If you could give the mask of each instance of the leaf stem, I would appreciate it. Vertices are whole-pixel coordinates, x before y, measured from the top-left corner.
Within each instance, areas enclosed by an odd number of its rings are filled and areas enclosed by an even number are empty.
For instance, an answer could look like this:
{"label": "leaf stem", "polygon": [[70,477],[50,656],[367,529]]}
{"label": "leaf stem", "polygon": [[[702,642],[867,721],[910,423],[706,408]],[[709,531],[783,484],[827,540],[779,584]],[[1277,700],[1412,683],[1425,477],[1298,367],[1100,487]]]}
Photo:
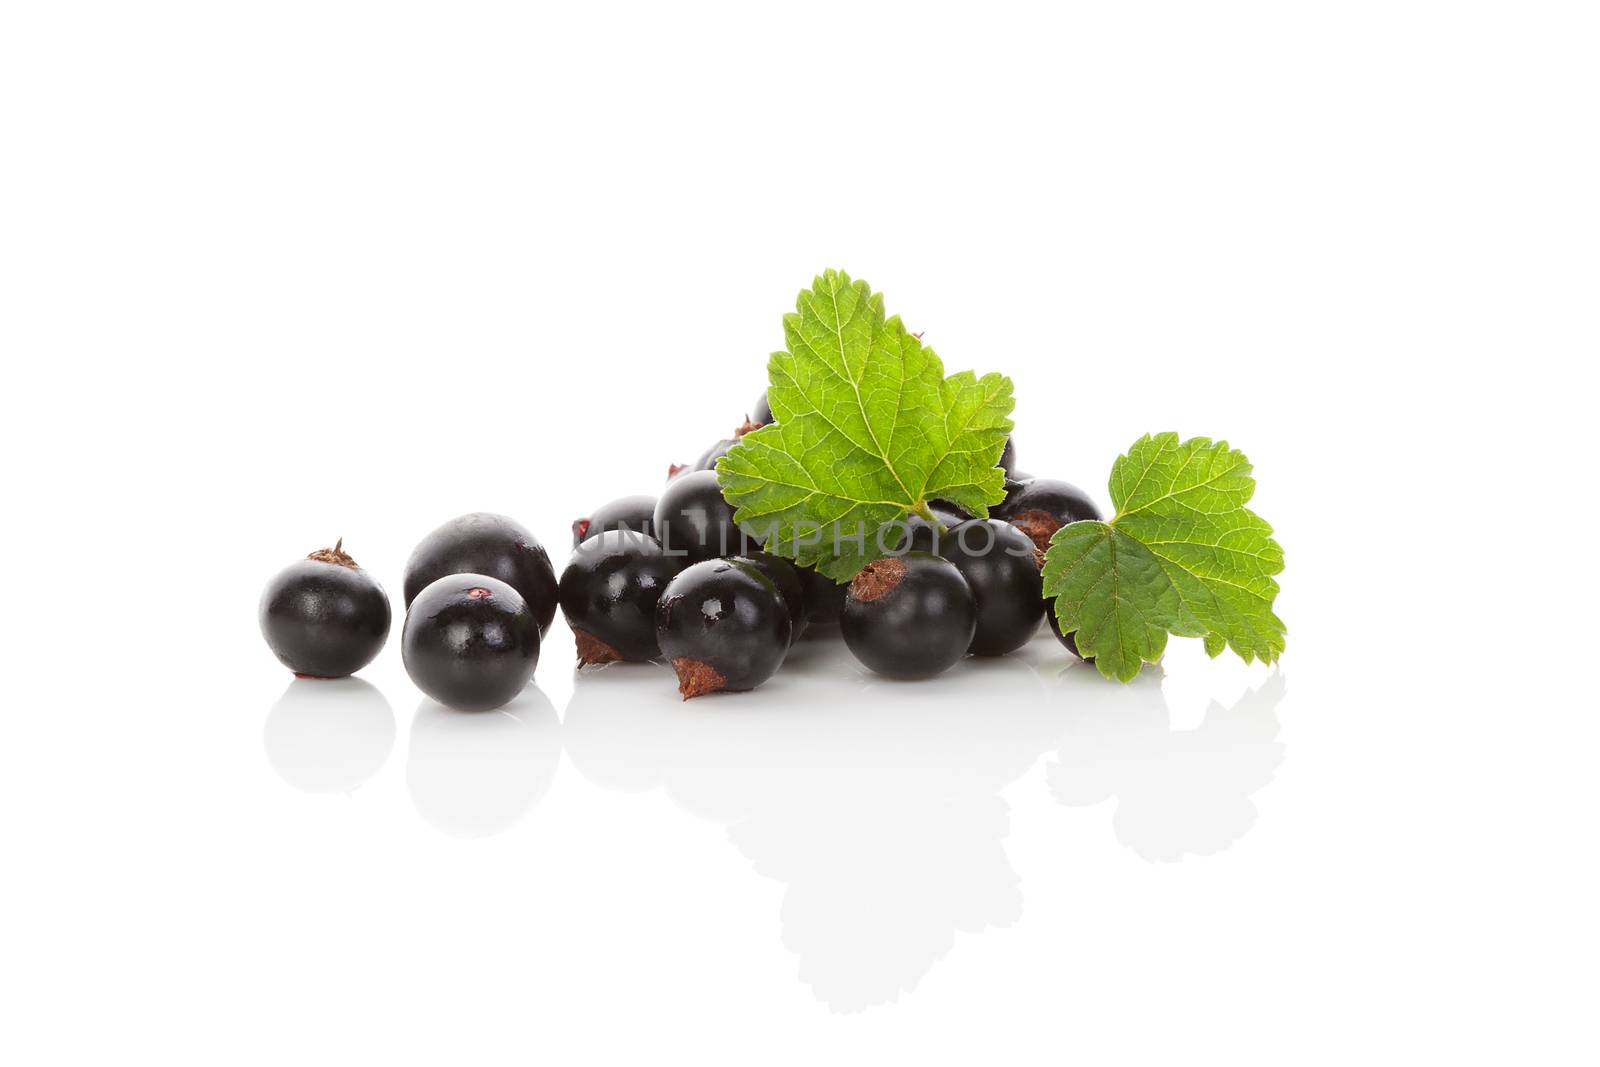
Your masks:
{"label": "leaf stem", "polygon": [[921,501],[912,507],[912,511],[929,523],[938,537],[942,537],[949,531],[934,513],[926,501]]}

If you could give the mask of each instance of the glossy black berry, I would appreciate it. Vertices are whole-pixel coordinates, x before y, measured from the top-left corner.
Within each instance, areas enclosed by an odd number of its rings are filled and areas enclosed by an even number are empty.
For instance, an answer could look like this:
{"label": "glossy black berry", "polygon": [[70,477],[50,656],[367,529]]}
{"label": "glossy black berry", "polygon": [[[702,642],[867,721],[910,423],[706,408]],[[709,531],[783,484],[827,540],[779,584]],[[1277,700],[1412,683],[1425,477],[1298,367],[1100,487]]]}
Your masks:
{"label": "glossy black berry", "polygon": [[792,562],[782,557],[766,552],[751,552],[734,559],[754,565],[773,583],[783,600],[791,621],[790,645],[802,636],[808,625],[806,611],[805,586],[797,569]]}
{"label": "glossy black berry", "polygon": [[668,553],[692,562],[742,553],[746,546],[733,520],[733,509],[725,502],[715,471],[703,470],[681,474],[670,481],[658,501],[654,516],[656,535]]}
{"label": "glossy black berry", "polygon": [[929,678],[945,671],[964,656],[975,634],[977,610],[974,598],[959,570],[951,562],[924,552],[912,552],[900,557],[887,557],[868,564],[852,581],[841,619],[841,631],[847,647],[864,666],[887,677],[910,680]]}
{"label": "glossy black berry", "polygon": [[656,539],[638,532],[615,530],[592,536],[579,546],[559,580],[560,605],[575,638],[579,666],[625,661],[644,662],[660,656],[655,627],[655,607],[666,585],[683,569],[683,560],[667,556]]}
{"label": "glossy black berry", "polygon": [[776,586],[754,564],[732,559],[702,561],[684,570],[668,586],[657,606],[657,635],[662,654],[670,661],[678,677],[680,692],[685,700],[712,692],[748,690],[762,684],[779,669],[790,642],[791,624],[788,611]]}
{"label": "glossy black berry", "polygon": [[1010,478],[1014,473],[1016,464],[1015,446],[1012,437],[1008,435],[997,464]]}
{"label": "glossy black berry", "polygon": [[424,588],[445,575],[462,573],[483,574],[504,581],[518,591],[538,620],[541,637],[553,620],[558,601],[556,576],[543,546],[528,530],[506,516],[481,512],[461,516],[438,527],[418,544],[407,563],[403,591],[408,608]]}
{"label": "glossy black berry", "polygon": [[540,638],[538,620],[521,594],[509,584],[484,574],[448,574],[425,587],[411,602],[403,628],[402,645],[404,665],[411,679],[424,693],[445,706],[465,711],[491,710],[515,699],[532,677],[539,658]]}
{"label": "glossy black berry", "polygon": [[768,398],[767,392],[763,391],[752,410],[747,417],[749,422],[759,426],[769,425],[774,421]]}
{"label": "glossy black berry", "polygon": [[951,528],[940,543],[940,555],[952,563],[961,573],[971,591],[976,607],[976,629],[968,650],[975,655],[991,656],[1008,654],[1025,644],[1036,632],[1044,609],[1040,555],[1031,538],[1003,520],[973,520]]}
{"label": "glossy black berry", "polygon": [[735,429],[732,438],[720,440],[704,452],[688,469],[692,470],[714,470],[719,459],[730,451],[745,434],[760,428],[764,423],[747,417],[745,421]]}
{"label": "glossy black berry", "polygon": [[809,567],[797,567],[796,571],[800,578],[804,591],[803,602],[807,630],[814,633],[820,630],[828,630],[837,626],[849,588],[848,584],[841,584]]}
{"label": "glossy black berry", "polygon": [[653,516],[657,498],[649,495],[635,495],[620,498],[603,505],[588,516],[574,521],[572,525],[574,547],[586,539],[611,530],[626,529],[654,537]]}
{"label": "glossy black berry", "polygon": [[1030,537],[1041,551],[1047,550],[1051,536],[1061,527],[1072,522],[1100,519],[1100,512],[1086,493],[1071,484],[1055,479],[1038,478],[1018,484],[995,511],[995,516],[1011,523]]}
{"label": "glossy black berry", "polygon": [[717,461],[738,443],[736,439],[725,439],[718,442],[706,450],[690,467],[690,471],[701,471],[714,470]]}
{"label": "glossy black berry", "polygon": [[258,617],[262,634],[275,655],[289,669],[302,677],[331,678],[348,676],[370,663],[384,646],[391,624],[391,606],[381,585],[342,551],[342,539],[334,548],[320,550],[282,570],[268,583],[259,603]]}
{"label": "glossy black berry", "polygon": [[1003,485],[1006,495],[1001,504],[990,510],[997,514],[1026,484],[1034,480],[1032,475],[1018,472],[1006,475]]}

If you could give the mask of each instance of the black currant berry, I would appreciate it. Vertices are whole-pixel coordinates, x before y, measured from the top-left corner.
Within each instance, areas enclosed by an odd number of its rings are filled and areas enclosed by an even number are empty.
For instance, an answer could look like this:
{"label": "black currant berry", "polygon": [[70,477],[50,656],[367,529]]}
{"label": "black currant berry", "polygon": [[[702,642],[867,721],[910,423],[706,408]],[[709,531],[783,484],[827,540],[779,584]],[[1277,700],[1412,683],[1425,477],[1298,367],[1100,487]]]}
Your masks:
{"label": "black currant berry", "polygon": [[720,440],[704,452],[689,469],[694,471],[703,470],[714,470],[719,459],[730,451],[746,433],[760,428],[764,424],[748,418],[735,429],[732,438]]}
{"label": "black currant berry", "polygon": [[1080,652],[1073,633],[1063,633],[1055,611],[1055,602],[1052,598],[1046,605],[1046,616],[1052,632],[1057,639],[1072,655],[1090,663],[1094,662],[1094,657],[1084,657]]}
{"label": "black currant berry", "polygon": [[751,564],[759,570],[773,583],[783,600],[791,621],[790,645],[801,637],[808,625],[805,598],[805,586],[796,567],[788,559],[766,552],[749,552],[733,559]]}
{"label": "black currant berry", "polygon": [[951,528],[941,541],[940,555],[951,562],[966,580],[976,604],[976,629],[968,651],[976,655],[991,656],[1008,654],[1025,644],[1037,630],[1044,609],[1040,554],[1029,536],[1002,520],[973,520]]}
{"label": "black currant berry", "polygon": [[445,575],[462,573],[485,574],[508,584],[518,591],[538,620],[541,637],[548,629],[558,605],[557,579],[545,549],[529,531],[508,517],[481,512],[461,516],[438,527],[418,544],[407,563],[404,582],[405,600],[408,608],[425,587]]}
{"label": "black currant berry", "polygon": [[654,537],[653,516],[657,498],[647,495],[635,495],[620,498],[603,505],[588,516],[574,521],[572,527],[574,548],[586,539],[611,530],[626,529]]}
{"label": "black currant berry", "polygon": [[995,516],[1012,524],[1029,536],[1041,551],[1047,551],[1050,539],[1059,528],[1072,522],[1101,519],[1100,512],[1085,492],[1061,480],[1039,478],[1018,484],[995,511]]}
{"label": "black currant berry", "polygon": [[1014,496],[1020,492],[1026,484],[1034,480],[1032,475],[1018,472],[1007,475],[1003,483],[1006,495],[1001,504],[991,509],[991,513],[998,514]]}
{"label": "black currant berry", "polygon": [[460,573],[445,575],[427,586],[413,599],[404,622],[402,644],[404,665],[413,682],[427,695],[447,707],[465,711],[489,710],[506,704],[523,690],[537,666],[541,646],[538,619],[519,592],[507,583],[483,574]]}
{"label": "black currant berry", "polygon": [[1008,435],[997,464],[1010,478],[1014,473],[1016,461],[1014,443],[1012,437]]}
{"label": "black currant berry", "polygon": [[797,567],[796,570],[801,580],[804,592],[804,611],[807,629],[812,632],[830,629],[837,626],[849,588],[848,584],[841,584],[809,567]]}
{"label": "black currant berry", "polygon": [[690,467],[690,471],[699,471],[714,470],[717,461],[738,443],[737,439],[725,439],[718,442],[706,450]]}
{"label": "black currant berry", "polygon": [[321,549],[284,569],[269,582],[260,600],[258,615],[262,634],[277,658],[298,676],[317,678],[346,677],[370,663],[384,646],[391,624],[391,608],[383,587],[342,550],[342,539],[331,549]]}
{"label": "black currant berry", "polygon": [[768,398],[767,392],[763,391],[752,410],[747,417],[747,422],[752,423],[758,427],[770,424],[774,421]]}
{"label": "black currant berry", "polygon": [[763,683],[779,669],[788,648],[792,625],[781,595],[772,582],[753,564],[732,559],[706,560],[684,569],[668,586],[657,606],[657,636],[662,654],[670,661],[679,679],[679,690],[685,700],[712,692],[749,690]]}
{"label": "black currant berry", "polygon": [[973,595],[960,571],[949,561],[927,553],[913,552],[899,557],[887,557],[868,564],[852,581],[841,619],[841,631],[847,647],[864,666],[887,677],[910,680],[930,678],[946,670],[964,656],[975,634],[977,610]]}
{"label": "black currant berry", "polygon": [[660,656],[655,627],[655,607],[665,587],[684,565],[680,559],[667,556],[655,538],[636,532],[615,529],[587,539],[579,546],[559,580],[560,605],[575,638],[579,666],[623,661],[644,662]]}
{"label": "black currant berry", "polygon": [[654,516],[656,535],[667,553],[692,562],[741,553],[746,546],[733,520],[733,508],[725,501],[715,471],[701,470],[682,474],[671,480],[658,501]]}

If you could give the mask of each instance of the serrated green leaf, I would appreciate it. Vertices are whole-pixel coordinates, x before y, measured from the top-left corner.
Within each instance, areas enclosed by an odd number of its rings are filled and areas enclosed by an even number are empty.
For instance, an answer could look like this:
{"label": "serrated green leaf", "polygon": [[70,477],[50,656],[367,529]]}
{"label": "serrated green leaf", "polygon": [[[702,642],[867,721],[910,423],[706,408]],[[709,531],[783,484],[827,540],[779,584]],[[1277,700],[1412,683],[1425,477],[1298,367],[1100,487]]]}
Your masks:
{"label": "serrated green leaf", "polygon": [[1256,487],[1247,458],[1224,443],[1200,437],[1181,442],[1174,433],[1142,437],[1113,467],[1110,486],[1115,515],[1109,523],[1072,523],[1057,532],[1046,555],[1045,593],[1053,598],[1062,630],[1075,633],[1080,652],[1093,658],[1104,675],[1128,680],[1163,651],[1167,634],[1202,637],[1211,657],[1230,647],[1245,660],[1275,661],[1284,649],[1285,625],[1272,611],[1284,558],[1268,524],[1246,507]]}
{"label": "serrated green leaf", "polygon": [[829,270],[798,296],[796,311],[783,318],[787,348],[770,358],[768,399],[776,422],[746,435],[717,464],[718,477],[740,527],[763,542],[765,548],[843,581],[894,546],[893,536],[879,537],[885,527],[941,498],[981,517],[1004,497],[1003,474],[996,466],[1011,424],[1011,382],[1002,375],[965,372],[946,378],[941,360],[895,317],[885,317],[882,296],[844,273]]}
{"label": "serrated green leaf", "polygon": [[1157,558],[1144,546],[1105,522],[1087,521],[1068,524],[1053,535],[1043,571],[1046,594],[1055,598],[1057,614],[1064,623],[1070,618],[1080,654],[1094,659],[1101,672],[1126,682],[1135,677],[1145,661],[1153,662],[1164,650],[1169,632],[1183,615],[1183,605]]}

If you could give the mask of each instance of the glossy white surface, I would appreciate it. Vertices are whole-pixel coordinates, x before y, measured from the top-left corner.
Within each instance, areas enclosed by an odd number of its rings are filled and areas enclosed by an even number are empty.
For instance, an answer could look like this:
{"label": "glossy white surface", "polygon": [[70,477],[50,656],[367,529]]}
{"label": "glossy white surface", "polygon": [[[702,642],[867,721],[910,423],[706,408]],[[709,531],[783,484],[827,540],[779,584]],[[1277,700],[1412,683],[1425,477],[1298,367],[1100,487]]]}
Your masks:
{"label": "glossy white surface", "polygon": [[[1599,222],[1594,13],[1581,4],[882,6],[430,9],[347,4],[67,4],[11,9],[0,32],[0,339],[6,494],[5,699],[0,725],[0,1063],[225,1063],[1594,1063],[1597,933],[1592,429]],[[836,643],[809,643],[758,693],[681,704],[665,668],[619,667],[577,677],[558,621],[529,691],[503,712],[463,717],[425,701],[402,672],[396,627],[379,661],[348,683],[291,682],[258,638],[255,598],[275,570],[337,538],[398,598],[406,554],[439,521],[478,508],[516,515],[564,562],[569,521],[608,498],[656,489],[668,462],[695,457],[749,409],[795,293],[826,265],[864,275],[954,369],[1001,370],[1015,379],[1020,465],[1087,486],[1103,504],[1111,460],[1146,430],[1225,435],[1256,463],[1258,508],[1279,530],[1289,650],[1277,670],[1209,659],[1189,640],[1126,689],[1071,664],[1051,640],[918,686],[865,677]]]}

